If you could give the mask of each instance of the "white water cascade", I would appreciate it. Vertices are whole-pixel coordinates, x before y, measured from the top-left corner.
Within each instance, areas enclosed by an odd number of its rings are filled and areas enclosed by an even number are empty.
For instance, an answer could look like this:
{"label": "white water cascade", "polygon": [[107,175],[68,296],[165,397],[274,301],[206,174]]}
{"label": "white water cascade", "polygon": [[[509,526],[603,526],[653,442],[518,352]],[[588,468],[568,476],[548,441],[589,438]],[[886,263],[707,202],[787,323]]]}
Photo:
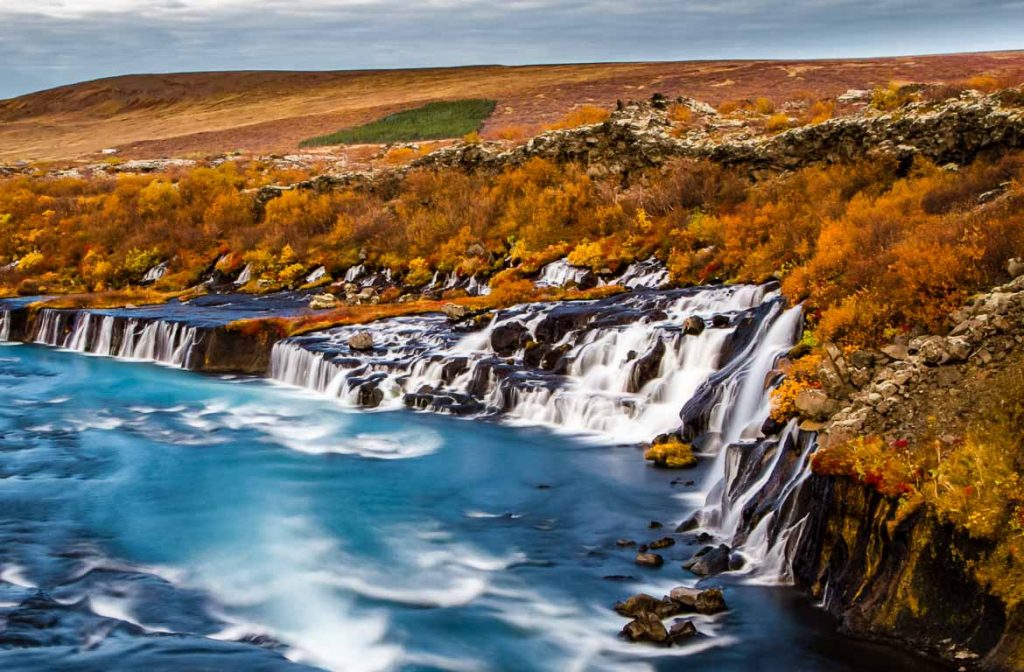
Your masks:
{"label": "white water cascade", "polygon": [[572,265],[564,257],[542,267],[535,283],[538,288],[551,287],[563,287],[571,283],[576,285],[580,284],[587,275],[591,273],[589,269]]}
{"label": "white water cascade", "polygon": [[63,348],[87,354],[163,363],[180,368],[190,368],[195,347],[200,341],[198,328],[175,322],[152,319],[129,318],[86,311],[69,311],[42,309],[37,318],[31,340],[36,343]]}
{"label": "white water cascade", "polygon": [[6,342],[10,340],[11,330],[11,314],[10,310],[5,309],[0,312],[0,342]]}
{"label": "white water cascade", "polygon": [[[777,292],[764,287],[739,286],[629,293],[598,301],[523,305],[499,312],[485,330],[463,333],[439,315],[395,318],[357,327],[345,327],[278,342],[272,351],[271,378],[340,398],[346,405],[383,408],[410,407],[450,413],[501,417],[517,423],[543,425],[623,443],[647,441],[662,433],[679,431],[706,460],[712,460],[703,488],[704,507],[696,515],[696,526],[743,555],[751,581],[774,583],[791,581],[790,562],[804,522],[795,502],[808,475],[814,437],[800,433],[792,423],[768,438],[762,433],[770,412],[770,388],[779,381],[776,363],[797,341],[803,324],[800,307],[787,308]],[[374,336],[373,352],[360,352],[347,347],[348,338],[364,329]],[[657,283],[659,269],[648,266],[633,275]],[[683,330],[684,321],[694,316],[706,328]]]}
{"label": "white water cascade", "polygon": [[[352,405],[393,407],[408,406],[460,413],[497,414],[522,422],[599,435],[614,441],[639,442],[680,427],[680,412],[710,378],[729,367],[730,375],[715,388],[723,394],[722,405],[736,408],[716,420],[738,436],[765,421],[768,403],[765,379],[777,356],[791,346],[800,323],[799,309],[785,310],[777,293],[761,287],[737,286],[618,296],[596,302],[522,305],[499,313],[486,330],[460,334],[441,316],[396,318],[358,327],[344,327],[277,343],[272,352],[270,376],[277,380],[331,394]],[[375,351],[364,355],[347,347],[348,340],[355,332],[367,330],[374,335]],[[698,317],[709,326],[698,334],[686,335],[680,326],[687,317]]]}

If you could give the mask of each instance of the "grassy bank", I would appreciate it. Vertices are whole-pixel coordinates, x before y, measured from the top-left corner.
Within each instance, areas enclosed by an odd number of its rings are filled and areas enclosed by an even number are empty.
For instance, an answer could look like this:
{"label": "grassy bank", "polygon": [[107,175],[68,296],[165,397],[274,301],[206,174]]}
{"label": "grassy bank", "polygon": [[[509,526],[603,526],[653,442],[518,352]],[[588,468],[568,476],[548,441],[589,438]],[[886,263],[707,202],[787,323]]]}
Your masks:
{"label": "grassy bank", "polygon": [[496,101],[488,99],[466,99],[462,100],[432,102],[417,108],[395,113],[368,124],[304,140],[300,143],[300,147],[326,146],[330,145],[403,142],[456,138],[478,130],[482,124],[495,110]]}

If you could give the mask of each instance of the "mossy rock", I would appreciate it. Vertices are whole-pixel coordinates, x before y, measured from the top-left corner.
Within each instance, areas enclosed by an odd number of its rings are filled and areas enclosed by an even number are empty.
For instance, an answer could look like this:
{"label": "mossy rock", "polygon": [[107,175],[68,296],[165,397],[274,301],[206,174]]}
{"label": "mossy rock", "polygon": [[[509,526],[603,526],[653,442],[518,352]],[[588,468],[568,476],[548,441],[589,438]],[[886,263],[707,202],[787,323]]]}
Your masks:
{"label": "mossy rock", "polygon": [[694,467],[697,463],[697,459],[694,455],[691,445],[683,442],[676,438],[672,438],[665,441],[653,444],[646,450],[644,455],[645,459],[654,462],[656,466],[663,468],[678,469]]}

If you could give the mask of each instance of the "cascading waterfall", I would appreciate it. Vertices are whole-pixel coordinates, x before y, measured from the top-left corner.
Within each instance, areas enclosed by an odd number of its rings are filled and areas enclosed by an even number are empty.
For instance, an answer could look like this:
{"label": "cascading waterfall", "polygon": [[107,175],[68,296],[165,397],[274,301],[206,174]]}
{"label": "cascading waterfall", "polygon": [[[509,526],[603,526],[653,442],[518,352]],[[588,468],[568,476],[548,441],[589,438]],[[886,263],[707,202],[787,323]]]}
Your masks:
{"label": "cascading waterfall", "polygon": [[[703,384],[737,357],[743,360],[727,382],[743,402],[756,391],[756,402],[738,414],[746,424],[753,424],[752,415],[768,409],[764,380],[785,338],[791,346],[799,309],[784,310],[778,294],[762,287],[744,286],[627,294],[600,301],[569,304],[529,304],[502,311],[484,331],[461,335],[441,316],[398,318],[358,327],[345,327],[277,343],[272,353],[270,374],[273,379],[335,395],[354,405],[405,405],[483,414],[502,413],[506,418],[573,431],[599,434],[615,441],[642,441],[679,427],[679,412]],[[364,355],[347,347],[348,338],[362,329],[373,333],[376,350]],[[712,325],[697,335],[686,335],[680,327],[684,319],[693,315]],[[738,340],[747,345],[736,351]]]}
{"label": "cascading waterfall", "polygon": [[[800,307],[786,308],[778,292],[766,287],[738,286],[679,290],[633,292],[594,302],[523,305],[499,312],[486,329],[462,334],[441,315],[395,318],[357,327],[345,327],[278,342],[273,349],[270,376],[279,381],[323,392],[353,406],[412,407],[444,412],[504,417],[512,421],[592,434],[617,442],[640,442],[680,428],[706,458],[715,460],[705,490],[706,504],[699,514],[700,527],[744,553],[757,581],[774,582],[789,580],[789,558],[801,530],[800,507],[795,506],[815,444],[791,424],[772,438],[761,434],[770,412],[770,388],[777,382],[776,363],[798,340],[803,323]],[[347,347],[348,339],[363,329],[373,334],[375,350],[366,354]],[[649,265],[626,271],[639,282],[663,282],[662,270]],[[691,316],[707,327],[688,334],[681,326]]]}
{"label": "cascading waterfall", "polygon": [[163,363],[180,368],[190,368],[195,347],[200,341],[198,328],[177,322],[131,318],[88,311],[70,311],[43,309],[38,315],[32,337],[33,342],[89,354]]}
{"label": "cascading waterfall", "polygon": [[0,311],[0,342],[6,342],[10,340],[11,328],[11,312],[7,309]]}
{"label": "cascading waterfall", "polygon": [[535,282],[536,287],[563,287],[571,283],[580,284],[586,276],[592,272],[588,269],[571,265],[567,260],[563,258],[547,264],[542,268]]}

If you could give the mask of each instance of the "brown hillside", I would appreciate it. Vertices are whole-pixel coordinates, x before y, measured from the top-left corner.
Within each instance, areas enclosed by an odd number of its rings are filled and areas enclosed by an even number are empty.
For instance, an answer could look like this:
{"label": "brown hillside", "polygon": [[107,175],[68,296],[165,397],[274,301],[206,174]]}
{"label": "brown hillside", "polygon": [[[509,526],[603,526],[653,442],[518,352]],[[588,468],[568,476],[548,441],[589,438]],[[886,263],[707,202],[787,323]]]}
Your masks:
{"label": "brown hillside", "polygon": [[955,82],[977,74],[991,74],[1015,83],[1024,80],[1024,51],[874,59],[802,61],[728,61],[554,65],[510,67],[498,66],[407,70],[328,72],[230,72],[124,76],[66,86],[0,102],[0,160],[35,159],[70,159],[94,154],[105,147],[118,147],[129,157],[177,156],[235,150],[259,152],[293,152],[301,139],[373,119],[387,113],[439,99],[489,97],[498,100],[497,110],[487,127],[520,126],[531,128],[554,120],[579,103],[612,106],[617,99],[644,98],[657,91],[671,96],[686,95],[710,102],[768,96],[779,102],[803,95],[835,96],[850,88],[869,88],[892,81]]}

